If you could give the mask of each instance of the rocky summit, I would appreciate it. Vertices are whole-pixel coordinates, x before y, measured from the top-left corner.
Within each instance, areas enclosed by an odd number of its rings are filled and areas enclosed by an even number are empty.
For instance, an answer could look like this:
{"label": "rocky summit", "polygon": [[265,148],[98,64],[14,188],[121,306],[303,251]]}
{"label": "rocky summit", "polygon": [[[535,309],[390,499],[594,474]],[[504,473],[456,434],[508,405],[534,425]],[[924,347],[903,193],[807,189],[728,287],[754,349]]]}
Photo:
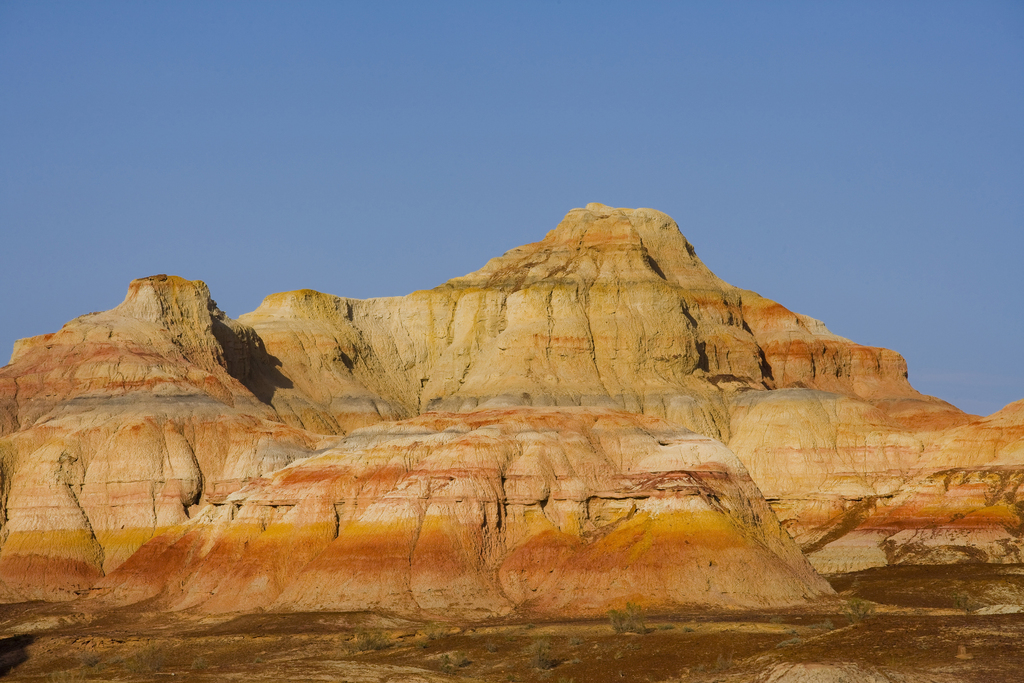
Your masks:
{"label": "rocky summit", "polygon": [[832,589],[814,572],[845,572],[887,565],[1021,562],[1024,521],[1024,406],[1019,402],[983,419],[913,390],[901,355],[834,336],[822,323],[715,277],[665,213],[592,204],[572,211],[541,241],[511,250],[473,273],[404,297],[354,300],[307,290],[269,295],[257,310],[232,320],[215,305],[205,284],[162,275],[133,281],[121,306],[72,320],[58,332],[19,341],[0,375],[0,598],[7,601],[85,597],[102,605],[148,604],[208,611],[376,609],[411,614],[587,616],[630,601],[663,608],[681,605],[736,607],[789,605],[829,596]]}

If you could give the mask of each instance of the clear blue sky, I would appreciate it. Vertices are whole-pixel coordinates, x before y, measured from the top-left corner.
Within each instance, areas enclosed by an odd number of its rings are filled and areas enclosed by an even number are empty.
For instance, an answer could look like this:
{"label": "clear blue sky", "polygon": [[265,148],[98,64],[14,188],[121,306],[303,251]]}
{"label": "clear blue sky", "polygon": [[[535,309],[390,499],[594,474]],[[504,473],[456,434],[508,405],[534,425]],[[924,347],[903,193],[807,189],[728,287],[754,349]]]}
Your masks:
{"label": "clear blue sky", "polygon": [[220,306],[233,317],[253,309],[270,292],[306,287],[350,297],[401,295],[476,269],[510,247],[540,239],[570,209],[590,202],[658,208],[674,216],[705,262],[722,277],[826,322],[838,334],[905,354],[914,386],[975,413],[989,413],[1024,395],[1024,2],[391,3],[387,2],[0,2],[0,363],[5,361],[16,338],[55,330],[73,316],[119,304],[131,278],[166,272],[207,281]]}

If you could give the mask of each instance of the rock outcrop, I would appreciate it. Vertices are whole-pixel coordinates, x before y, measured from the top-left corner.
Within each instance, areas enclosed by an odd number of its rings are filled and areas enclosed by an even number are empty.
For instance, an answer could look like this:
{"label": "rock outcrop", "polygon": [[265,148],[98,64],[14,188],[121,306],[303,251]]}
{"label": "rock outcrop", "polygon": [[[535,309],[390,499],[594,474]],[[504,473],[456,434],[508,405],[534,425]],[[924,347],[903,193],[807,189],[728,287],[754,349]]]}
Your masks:
{"label": "rock outcrop", "polygon": [[244,482],[309,454],[321,438],[281,424],[271,408],[257,400],[243,384],[258,363],[259,343],[252,331],[227,318],[213,303],[204,284],[173,277],[159,276],[134,281],[123,304],[108,312],[85,315],[65,325],[59,332],[19,341],[10,365],[0,369],[0,490],[3,526],[0,553],[0,596],[9,599],[48,599],[71,596],[89,587],[163,529],[183,522],[205,502],[230,493]]}
{"label": "rock outcrop", "polygon": [[436,414],[356,430],[337,447],[255,481],[188,522],[151,541],[100,585],[107,587],[98,599],[117,604],[147,600],[171,609],[196,608],[213,611],[266,608],[310,611],[375,609],[410,615],[487,616],[511,613],[595,615],[631,600],[654,609],[698,605],[738,607],[789,605],[832,594],[781,527],[737,459],[723,444],[656,418],[596,408],[519,408]]}
{"label": "rock outcrop", "polygon": [[[890,350],[860,346],[830,333],[821,323],[750,292],[727,285],[710,272],[668,215],[648,209],[627,210],[593,204],[573,211],[543,241],[514,249],[475,272],[430,290],[395,298],[351,300],[303,290],[269,296],[257,310],[240,318],[262,337],[270,354],[281,361],[280,372],[311,398],[295,410],[283,393],[273,406],[291,423],[317,427],[433,410],[468,410],[476,407],[597,405],[664,417],[714,438],[730,439],[730,397],[743,391],[788,388],[815,389],[876,403],[905,420],[934,420],[946,426],[965,417],[952,406],[915,392],[907,381],[905,360]],[[330,383],[331,392],[312,388],[319,380]]]}
{"label": "rock outcrop", "polygon": [[914,475],[927,445],[943,430],[968,423],[971,418],[947,403],[917,393],[908,382],[905,361],[894,351],[858,345],[829,332],[822,323],[714,277],[668,215],[648,209],[627,210],[593,204],[573,211],[540,242],[513,249],[476,272],[404,297],[360,301],[304,291],[272,295],[241,320],[255,329],[303,398],[279,391],[271,402],[285,421],[320,431],[327,425],[364,424],[396,415],[411,416],[426,410],[453,410],[513,406],[603,406],[661,417],[727,443],[739,455],[792,534],[807,548],[815,549],[846,529],[876,501],[891,499]]}
{"label": "rock outcrop", "polygon": [[852,571],[889,564],[1024,563],[1024,401],[1018,401],[987,417],[947,431],[930,443],[905,484],[884,498],[870,499],[845,520],[845,533],[811,549],[810,559],[824,572]]}
{"label": "rock outcrop", "polygon": [[[157,591],[166,604],[314,606],[320,602],[280,577],[310,571],[339,547],[351,558],[379,551],[394,560],[393,579],[382,578],[378,604],[432,609],[454,598],[431,594],[411,558],[437,539],[436,562],[463,577],[460,606],[469,611],[589,609],[569,563],[620,571],[613,548],[589,536],[619,512],[576,512],[570,524],[555,503],[498,531],[496,506],[520,494],[493,483],[508,454],[452,478],[488,516],[446,501],[447,489],[433,484],[431,457],[481,459],[458,435],[496,432],[496,454],[549,438],[531,420],[564,418],[566,434],[592,433],[577,420],[600,413],[631,435],[647,420],[663,420],[725,443],[746,467],[728,466],[721,492],[706,481],[695,485],[753,511],[759,494],[743,488],[747,472],[816,567],[833,572],[897,562],[1019,561],[1023,521],[1018,496],[1024,464],[1020,403],[982,420],[912,389],[904,360],[893,351],[859,345],[830,333],[823,324],[715,277],[669,217],[651,209],[619,209],[593,204],[574,210],[540,242],[513,249],[473,273],[404,297],[352,300],[306,290],[269,295],[258,309],[233,321],[217,308],[204,284],[163,275],[134,281],[120,307],[76,318],[56,333],[19,341],[0,379],[0,598],[11,599],[70,597],[159,556],[170,572],[184,566],[172,556],[199,539],[203,565],[177,596]],[[625,471],[569,477],[589,496],[642,510],[664,497],[633,494],[650,487]],[[643,587],[664,604],[713,599],[677,575],[681,593],[661,588],[673,570],[666,565],[620,584]],[[623,526],[641,538],[683,538],[681,517],[634,514]],[[264,504],[294,475],[319,492],[303,502]],[[406,511],[370,531],[348,533],[343,525],[370,523],[363,510],[393,504]],[[763,529],[757,557],[783,557],[780,577],[798,565]],[[556,590],[523,565],[519,584],[510,579],[516,556],[545,567],[565,590]],[[433,430],[431,419],[453,421],[414,449],[401,434]],[[243,592],[220,557],[258,575]],[[615,451],[605,444],[573,456],[594,466]],[[339,443],[347,445],[264,480],[260,478]],[[726,583],[720,602],[744,602],[738,584]],[[400,480],[427,489],[426,498],[392,489]],[[668,557],[691,558],[691,550],[658,541]],[[534,466],[560,473],[545,450]],[[133,578],[125,583],[140,594],[157,589]],[[724,529],[753,527],[724,513]],[[532,541],[544,518],[556,531]],[[224,587],[222,599],[201,591],[206,584]],[[607,589],[594,606],[627,594]],[[478,413],[496,421],[488,427],[472,423]],[[405,452],[387,467],[374,459]],[[364,507],[339,507],[338,495]],[[655,520],[674,519],[664,534]],[[349,604],[334,594],[323,605]]]}

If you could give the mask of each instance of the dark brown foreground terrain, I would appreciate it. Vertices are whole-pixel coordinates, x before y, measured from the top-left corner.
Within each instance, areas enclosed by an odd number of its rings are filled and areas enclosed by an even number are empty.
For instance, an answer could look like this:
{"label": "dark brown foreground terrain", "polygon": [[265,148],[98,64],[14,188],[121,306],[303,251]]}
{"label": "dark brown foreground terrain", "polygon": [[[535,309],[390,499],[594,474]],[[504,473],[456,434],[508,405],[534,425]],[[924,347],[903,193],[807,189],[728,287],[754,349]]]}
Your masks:
{"label": "dark brown foreground terrain", "polygon": [[[1024,613],[996,613],[1024,603],[1024,565],[978,565],[950,567],[895,567],[830,577],[844,600],[815,611],[780,613],[699,613],[646,616],[646,633],[616,633],[608,621],[455,624],[417,623],[381,615],[346,613],[299,613],[208,616],[147,612],[142,609],[94,613],[75,605],[28,603],[0,607],[0,675],[12,681],[279,681],[422,682],[445,681],[567,681],[597,683],[628,681],[774,681],[786,663],[827,662],[857,665],[880,681],[1019,681],[1024,675]],[[845,600],[856,597],[876,602],[875,613],[854,624],[844,613]]]}

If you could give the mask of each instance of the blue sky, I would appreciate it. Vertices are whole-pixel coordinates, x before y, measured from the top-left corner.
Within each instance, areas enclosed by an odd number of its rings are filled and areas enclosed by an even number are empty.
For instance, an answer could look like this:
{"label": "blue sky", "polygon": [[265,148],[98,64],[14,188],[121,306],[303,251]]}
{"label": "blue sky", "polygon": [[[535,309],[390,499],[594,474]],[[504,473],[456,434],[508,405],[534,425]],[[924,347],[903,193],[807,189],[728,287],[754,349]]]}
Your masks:
{"label": "blue sky", "polygon": [[426,3],[0,2],[0,348],[5,360],[15,339],[55,330],[72,317],[119,304],[131,278],[167,272],[206,281],[219,305],[233,317],[252,310],[268,293],[306,287],[350,297],[401,295],[471,271],[512,247],[541,239],[569,209],[591,202],[656,208],[673,215],[704,261],[724,279],[826,322],[832,330],[861,343],[894,348],[907,357],[914,386],[982,415],[1024,395],[1024,4],[1017,2]]}

